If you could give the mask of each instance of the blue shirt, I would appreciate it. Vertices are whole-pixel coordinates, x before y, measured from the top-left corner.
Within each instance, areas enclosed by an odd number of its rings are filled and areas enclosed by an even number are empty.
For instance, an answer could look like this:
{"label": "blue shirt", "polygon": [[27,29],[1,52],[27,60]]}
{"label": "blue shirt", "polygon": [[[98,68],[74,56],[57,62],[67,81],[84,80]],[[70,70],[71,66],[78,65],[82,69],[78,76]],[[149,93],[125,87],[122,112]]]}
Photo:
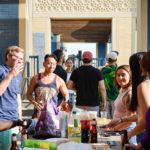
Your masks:
{"label": "blue shirt", "polygon": [[[11,80],[8,86],[5,91],[0,97],[0,120],[17,120],[19,117],[18,110],[18,106],[17,95],[20,93],[21,85],[22,78],[21,74],[19,74]],[[4,78],[8,75],[11,70],[8,66],[4,65],[0,65],[0,82],[2,82]]]}

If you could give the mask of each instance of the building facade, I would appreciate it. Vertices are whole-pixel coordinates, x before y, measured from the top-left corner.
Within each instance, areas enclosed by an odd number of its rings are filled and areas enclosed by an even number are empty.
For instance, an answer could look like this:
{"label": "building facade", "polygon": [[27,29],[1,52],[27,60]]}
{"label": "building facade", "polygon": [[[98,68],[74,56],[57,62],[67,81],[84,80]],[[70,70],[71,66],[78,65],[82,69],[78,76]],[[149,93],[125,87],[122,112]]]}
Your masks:
{"label": "building facade", "polygon": [[[28,62],[29,56],[34,55],[39,55],[41,63],[43,60],[43,56],[47,53],[51,53],[53,44],[58,48],[59,48],[62,42],[60,36],[57,37],[57,40],[53,41],[52,37],[54,33],[52,31],[52,21],[55,20],[109,20],[111,21],[111,29],[110,40],[103,42],[97,42],[97,56],[100,57],[100,52],[104,51],[107,52],[107,43],[111,44],[112,50],[117,50],[119,53],[118,64],[128,64],[128,60],[130,55],[135,52],[140,51],[147,51],[150,47],[150,31],[148,30],[150,7],[147,0],[12,0],[2,0],[3,3],[7,2],[7,7],[9,6],[14,11],[6,12],[10,15],[0,15],[0,19],[4,22],[7,20],[9,23],[7,29],[11,27],[10,32],[13,36],[7,39],[9,42],[5,43],[2,42],[0,46],[1,50],[0,58],[4,57],[3,56],[3,49],[12,44],[16,44],[25,49],[25,58]],[[3,12],[3,5],[4,4],[0,3],[0,11]],[[3,42],[4,40],[4,36],[1,36]],[[57,41],[56,45],[52,42],[56,42]]]}

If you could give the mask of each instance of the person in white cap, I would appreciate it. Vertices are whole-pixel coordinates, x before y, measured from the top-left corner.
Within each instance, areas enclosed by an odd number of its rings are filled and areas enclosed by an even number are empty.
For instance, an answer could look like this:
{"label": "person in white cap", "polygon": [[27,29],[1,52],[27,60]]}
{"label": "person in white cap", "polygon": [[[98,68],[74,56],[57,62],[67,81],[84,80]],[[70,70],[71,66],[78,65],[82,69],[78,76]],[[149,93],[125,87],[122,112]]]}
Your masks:
{"label": "person in white cap", "polygon": [[115,86],[114,80],[115,76],[115,72],[117,68],[117,53],[115,52],[110,52],[109,54],[108,52],[107,59],[107,65],[101,69],[101,73],[104,79],[105,86],[106,88],[107,98],[107,102],[106,109],[108,113],[108,118],[112,119],[111,118],[113,117],[114,107],[114,102],[118,95],[118,91]]}
{"label": "person in white cap", "polygon": [[113,65],[117,67],[117,60],[118,54],[117,53],[112,51],[113,52],[108,53],[106,58],[107,60],[107,65]]}
{"label": "person in white cap", "polygon": [[76,100],[76,104],[78,108],[85,109],[88,111],[97,111],[97,114],[99,114],[99,112],[100,100],[98,91],[99,89],[102,97],[102,109],[105,110],[106,104],[106,91],[103,78],[102,77],[98,69],[92,66],[92,53],[89,51],[85,51],[82,56],[83,65],[73,71],[71,75],[70,79],[67,84],[68,89],[71,89],[76,91],[76,96],[77,94]]}

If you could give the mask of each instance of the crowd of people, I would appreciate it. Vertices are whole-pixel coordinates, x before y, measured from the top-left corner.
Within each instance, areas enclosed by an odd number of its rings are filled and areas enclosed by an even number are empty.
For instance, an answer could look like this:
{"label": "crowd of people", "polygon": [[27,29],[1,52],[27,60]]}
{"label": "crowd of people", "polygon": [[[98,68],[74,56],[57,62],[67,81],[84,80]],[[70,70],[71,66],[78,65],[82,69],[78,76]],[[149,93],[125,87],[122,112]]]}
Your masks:
{"label": "crowd of people", "polygon": [[[87,111],[96,111],[98,116],[100,116],[100,111],[105,109],[108,113],[108,118],[112,120],[106,125],[104,130],[115,131],[121,131],[125,129],[128,131],[129,144],[125,146],[135,150],[141,149],[148,150],[150,147],[150,99],[150,51],[146,52],[139,52],[131,55],[129,59],[129,65],[125,64],[118,67],[117,60],[118,56],[116,52],[111,52],[106,56],[107,62],[100,70],[92,66],[93,55],[89,50],[82,53],[82,60],[83,64],[79,68],[74,68],[73,60],[69,58],[65,61],[64,53],[61,49],[57,49],[51,54],[45,55],[43,63],[44,71],[37,74],[31,78],[27,91],[27,98],[34,106],[34,113],[33,118],[38,115],[38,114],[43,108],[44,103],[49,100],[53,102],[53,104],[60,111],[63,103],[70,103],[71,106],[76,105],[76,107]],[[0,149],[5,150],[9,149],[11,141],[10,135],[13,133],[19,133],[19,126],[22,126],[22,115],[20,91],[22,79],[21,73],[24,66],[24,50],[17,46],[11,46],[6,49],[5,58],[5,63],[0,66]],[[32,121],[30,121],[30,125],[32,125]]]}

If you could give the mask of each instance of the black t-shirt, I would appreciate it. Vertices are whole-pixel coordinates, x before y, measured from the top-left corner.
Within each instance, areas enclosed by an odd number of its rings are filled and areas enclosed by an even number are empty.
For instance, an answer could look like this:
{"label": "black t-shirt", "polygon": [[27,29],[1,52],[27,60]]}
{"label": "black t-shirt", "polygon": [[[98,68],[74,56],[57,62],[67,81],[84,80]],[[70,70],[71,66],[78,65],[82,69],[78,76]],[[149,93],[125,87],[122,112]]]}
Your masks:
{"label": "black t-shirt", "polygon": [[100,104],[100,100],[98,94],[98,82],[103,79],[99,70],[90,65],[91,66],[84,66],[84,65],[73,71],[71,76],[70,79],[71,80],[74,82],[76,89],[77,95],[77,99],[76,97],[77,103],[75,103],[79,106],[98,106]]}
{"label": "black t-shirt", "polygon": [[[67,79],[67,73],[63,68],[62,66],[58,65],[57,65],[55,70],[54,73],[56,74],[64,80],[65,83]],[[62,94],[59,92],[58,97],[58,101],[61,101],[63,98]],[[61,102],[58,102],[58,106],[59,104]]]}
{"label": "black t-shirt", "polygon": [[67,73],[63,68],[61,65],[57,65],[55,70],[54,73],[56,74],[64,80],[65,83],[67,79]]}

